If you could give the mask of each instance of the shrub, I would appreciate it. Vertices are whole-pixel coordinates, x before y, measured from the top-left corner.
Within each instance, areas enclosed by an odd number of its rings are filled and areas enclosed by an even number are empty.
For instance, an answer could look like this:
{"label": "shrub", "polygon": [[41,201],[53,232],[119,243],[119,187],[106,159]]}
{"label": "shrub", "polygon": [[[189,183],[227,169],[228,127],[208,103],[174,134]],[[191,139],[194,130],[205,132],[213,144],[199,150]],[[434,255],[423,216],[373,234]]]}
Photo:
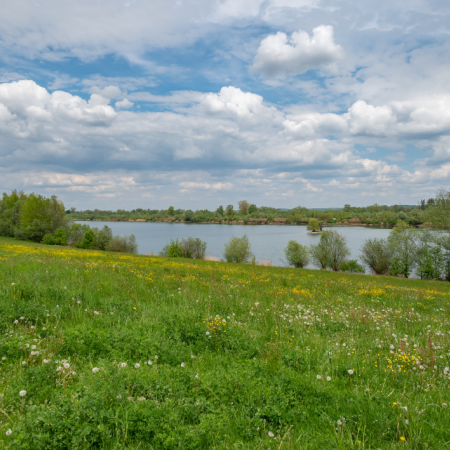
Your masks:
{"label": "shrub", "polygon": [[227,262],[243,263],[247,263],[254,257],[251,251],[251,246],[248,239],[247,235],[245,235],[240,238],[236,237],[232,237],[229,242],[225,246],[223,256]]}
{"label": "shrub", "polygon": [[327,268],[328,266],[328,258],[327,249],[323,246],[321,242],[319,242],[319,243],[315,245],[311,245],[309,251],[312,260],[314,264],[323,270]]}
{"label": "shrub", "polygon": [[68,229],[67,235],[67,239],[68,243],[75,246],[82,241],[86,232],[90,229],[88,225],[83,224],[73,223]]}
{"label": "shrub", "polygon": [[52,234],[50,233],[46,233],[43,238],[42,241],[43,244],[50,245],[54,245],[54,239]]}
{"label": "shrub", "polygon": [[76,244],[77,249],[78,248],[89,249],[94,247],[95,245],[95,235],[93,230],[89,229],[85,233],[82,241]]}
{"label": "shrub", "polygon": [[185,258],[203,259],[207,247],[207,243],[202,241],[198,238],[188,237],[187,239],[183,239],[181,242],[182,256]]}
{"label": "shrub", "polygon": [[287,246],[284,250],[287,262],[292,266],[299,268],[303,268],[307,266],[309,262],[310,258],[310,253],[308,247],[300,244],[294,240],[290,240]]}
{"label": "shrub", "polygon": [[24,233],[28,239],[37,242],[41,242],[43,238],[47,233],[51,232],[50,224],[47,222],[42,222],[35,218],[30,225],[26,229],[25,227]]}
{"label": "shrub", "polygon": [[105,250],[113,237],[112,229],[105,225],[102,230],[95,229],[96,239],[95,237],[96,247],[100,250]]}
{"label": "shrub", "polygon": [[445,266],[445,256],[443,252],[441,247],[432,245],[424,245],[418,252],[418,263],[417,272],[418,276],[422,279],[433,279],[437,280],[441,279],[442,273]]}
{"label": "shrub", "polygon": [[389,271],[390,267],[390,263],[392,252],[387,240],[374,238],[375,239],[369,239],[365,241],[361,250],[362,254],[360,258],[375,274],[381,275],[385,274]]}
{"label": "shrub", "polygon": [[54,246],[55,245],[63,245],[63,246],[67,245],[67,238],[65,230],[62,228],[58,228],[53,235]]}
{"label": "shrub", "polygon": [[181,242],[177,239],[175,241],[171,239],[170,243],[165,246],[159,256],[176,257],[182,257],[183,255],[183,250],[181,246]]}
{"label": "shrub", "polygon": [[135,235],[129,236],[113,236],[109,242],[106,248],[107,251],[119,252],[123,252],[136,254],[138,250],[138,246],[137,245]]}
{"label": "shrub", "polygon": [[346,260],[341,263],[340,268],[341,271],[353,273],[365,273],[365,268],[361,265],[355,260]]}

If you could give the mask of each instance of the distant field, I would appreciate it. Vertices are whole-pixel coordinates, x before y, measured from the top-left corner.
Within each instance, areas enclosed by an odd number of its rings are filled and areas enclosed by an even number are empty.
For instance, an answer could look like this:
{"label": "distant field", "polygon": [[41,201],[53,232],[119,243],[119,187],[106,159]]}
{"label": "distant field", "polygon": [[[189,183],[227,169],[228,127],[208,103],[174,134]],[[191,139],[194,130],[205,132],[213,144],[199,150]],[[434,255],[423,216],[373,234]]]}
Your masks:
{"label": "distant field", "polygon": [[2,384],[0,390],[0,448],[23,449],[301,449],[397,448],[442,449],[450,446],[450,283],[303,270],[117,254],[44,246],[0,237],[0,356]]}

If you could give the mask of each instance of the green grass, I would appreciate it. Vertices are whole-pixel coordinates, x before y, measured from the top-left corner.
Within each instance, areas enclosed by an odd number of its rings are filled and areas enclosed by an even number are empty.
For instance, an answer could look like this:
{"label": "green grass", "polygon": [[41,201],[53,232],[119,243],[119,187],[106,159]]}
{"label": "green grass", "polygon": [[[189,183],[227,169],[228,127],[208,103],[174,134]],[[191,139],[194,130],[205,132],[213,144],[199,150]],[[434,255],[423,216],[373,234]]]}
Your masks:
{"label": "green grass", "polygon": [[0,238],[0,447],[15,449],[284,449],[414,448],[443,449],[450,446],[450,362],[449,283],[292,269],[115,254],[47,246]]}

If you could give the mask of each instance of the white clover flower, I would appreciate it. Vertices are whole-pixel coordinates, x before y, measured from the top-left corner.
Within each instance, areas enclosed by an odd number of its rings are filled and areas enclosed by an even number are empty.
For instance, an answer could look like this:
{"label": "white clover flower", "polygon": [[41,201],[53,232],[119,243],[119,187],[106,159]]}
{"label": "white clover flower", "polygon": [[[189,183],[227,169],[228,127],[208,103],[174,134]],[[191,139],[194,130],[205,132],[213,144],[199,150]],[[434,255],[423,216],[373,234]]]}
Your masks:
{"label": "white clover flower", "polygon": [[10,436],[12,434],[12,430],[10,429],[8,429],[5,434],[7,435],[5,436]]}
{"label": "white clover flower", "polygon": [[147,364],[150,365],[152,365],[153,364],[151,360],[149,360]]}
{"label": "white clover flower", "polygon": [[57,367],[56,371],[59,372],[63,370],[64,369],[60,366],[58,367]]}
{"label": "white clover flower", "polygon": [[158,355],[155,355],[155,360],[157,360],[158,359]]}
{"label": "white clover flower", "polygon": [[119,400],[122,398],[120,394],[119,395],[118,394],[116,398]]}
{"label": "white clover flower", "polygon": [[192,353],[191,355],[191,359],[194,359],[195,357]]}
{"label": "white clover flower", "polygon": [[210,334],[208,330],[206,333],[207,336]]}
{"label": "white clover flower", "polygon": [[273,436],[274,438],[274,433],[270,431],[268,432],[268,436],[272,438]]}
{"label": "white clover flower", "polygon": [[12,286],[16,285],[14,284],[16,283],[11,283]]}
{"label": "white clover flower", "polygon": [[2,359],[3,361],[6,360],[6,356],[3,356]]}
{"label": "white clover flower", "polygon": [[37,349],[36,348],[36,345],[32,345],[31,348],[33,350]]}
{"label": "white clover flower", "polygon": [[331,381],[331,377],[327,376],[326,379],[327,381]]}
{"label": "white clover flower", "polygon": [[94,311],[94,313],[95,315],[99,315],[99,312],[98,311]]}
{"label": "white clover flower", "polygon": [[49,363],[51,360],[49,359],[44,359],[43,362],[45,364]]}
{"label": "white clover flower", "polygon": [[22,316],[18,319],[20,320],[24,320],[25,319],[24,316]]}
{"label": "white clover flower", "polygon": [[319,381],[322,377],[321,375],[317,375],[316,377]]}
{"label": "white clover flower", "polygon": [[393,350],[394,350],[394,345],[390,345],[390,349]]}
{"label": "white clover flower", "polygon": [[342,425],[342,421],[340,420],[341,419],[337,420],[337,425],[340,426]]}
{"label": "white clover flower", "polygon": [[17,319],[12,323],[17,324],[19,323]]}
{"label": "white clover flower", "polygon": [[138,363],[136,363],[134,367],[137,369],[140,368],[140,364]]}
{"label": "white clover flower", "polygon": [[199,374],[197,373],[195,377],[197,380],[199,378]]}
{"label": "white clover flower", "polygon": [[72,371],[72,375],[75,376],[76,374],[76,372],[74,371]]}
{"label": "white clover flower", "polygon": [[96,367],[95,366],[92,370],[93,373],[97,373],[99,370],[100,369]]}
{"label": "white clover flower", "polygon": [[45,331],[46,329],[46,327],[43,327],[42,330]]}
{"label": "white clover flower", "polygon": [[70,364],[68,363],[64,363],[64,365],[63,365],[65,369],[69,369],[70,368]]}
{"label": "white clover flower", "polygon": [[351,369],[349,369],[348,372],[351,376],[352,375],[354,374],[354,371]]}
{"label": "white clover flower", "polygon": [[22,365],[26,365],[26,361],[22,361]]}
{"label": "white clover flower", "polygon": [[183,363],[185,362],[181,363],[181,367],[184,368],[185,367],[185,363]]}
{"label": "white clover flower", "polygon": [[23,390],[22,389],[19,393],[19,394],[21,397],[25,397],[27,393],[27,391]]}
{"label": "white clover flower", "polygon": [[120,362],[120,367],[123,368],[124,368],[128,365],[127,364],[126,362],[122,362],[121,364]]}

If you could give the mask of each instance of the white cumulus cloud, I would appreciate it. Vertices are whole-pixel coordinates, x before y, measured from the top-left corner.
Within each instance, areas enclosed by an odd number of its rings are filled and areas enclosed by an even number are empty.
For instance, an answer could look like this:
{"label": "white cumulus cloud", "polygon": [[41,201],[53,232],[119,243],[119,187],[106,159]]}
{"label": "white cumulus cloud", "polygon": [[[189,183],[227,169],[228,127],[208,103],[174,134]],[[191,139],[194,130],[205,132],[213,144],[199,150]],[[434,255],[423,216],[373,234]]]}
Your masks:
{"label": "white cumulus cloud", "polygon": [[252,70],[261,72],[268,77],[276,77],[293,76],[301,74],[313,69],[329,69],[334,64],[343,58],[344,54],[343,48],[334,42],[333,30],[332,26],[321,25],[313,29],[311,38],[307,32],[301,30],[293,33],[289,39],[285,32],[279,32],[274,35],[270,35],[261,41],[253,62]]}

